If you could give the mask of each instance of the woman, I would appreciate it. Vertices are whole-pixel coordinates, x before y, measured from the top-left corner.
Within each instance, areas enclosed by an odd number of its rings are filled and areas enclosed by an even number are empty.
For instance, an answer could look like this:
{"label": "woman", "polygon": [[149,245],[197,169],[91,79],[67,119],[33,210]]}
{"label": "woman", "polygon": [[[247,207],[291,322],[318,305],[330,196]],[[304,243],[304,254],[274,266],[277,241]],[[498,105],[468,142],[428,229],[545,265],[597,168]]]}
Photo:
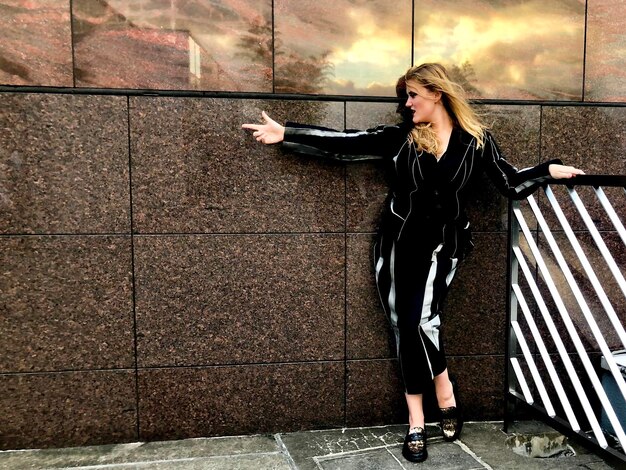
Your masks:
{"label": "woman", "polygon": [[519,171],[504,160],[493,138],[469,105],[460,86],[451,81],[443,66],[431,62],[409,69],[398,82],[397,93],[401,103],[398,109],[405,122],[394,126],[380,126],[370,130],[340,132],[319,127],[290,123],[283,126],[262,113],[264,124],[244,124],[243,128],[252,129],[257,141],[267,144],[282,142],[285,148],[299,153],[348,161],[383,159],[389,165],[390,191],[375,247],[375,263],[376,281],[382,303],[393,327],[409,413],[409,427],[403,447],[403,456],[414,463],[427,459],[426,436],[422,400],[424,388],[433,379],[438,403],[441,410],[441,424],[444,440],[453,441],[460,435],[462,421],[448,374],[442,340],[439,332],[442,304],[459,263],[463,260],[473,245],[465,208],[468,198],[468,188],[485,171],[501,193],[512,198],[524,198],[549,178],[568,178],[584,173],[578,169],[562,165],[558,159]]}

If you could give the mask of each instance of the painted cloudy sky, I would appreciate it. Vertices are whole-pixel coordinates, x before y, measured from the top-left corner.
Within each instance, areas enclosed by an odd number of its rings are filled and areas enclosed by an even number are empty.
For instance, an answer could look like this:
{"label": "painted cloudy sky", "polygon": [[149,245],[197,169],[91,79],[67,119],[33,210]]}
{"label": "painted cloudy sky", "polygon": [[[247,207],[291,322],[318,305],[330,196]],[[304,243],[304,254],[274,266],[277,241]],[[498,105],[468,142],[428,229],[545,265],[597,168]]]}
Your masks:
{"label": "painted cloudy sky", "polygon": [[[582,95],[585,10],[585,0],[415,0],[414,62],[439,61],[463,74],[473,88],[472,96],[488,98],[580,100]],[[412,0],[274,0],[275,65],[274,74],[276,91],[316,92],[334,94],[392,95],[395,80],[411,63],[412,41]],[[262,80],[272,73],[271,36],[271,0],[108,0],[108,4],[136,27],[187,30],[214,61],[230,72],[231,90],[254,90],[240,84]],[[623,52],[624,35],[618,13],[620,0],[597,0],[616,11],[615,26],[620,32],[613,39]],[[598,46],[602,50],[614,50],[614,45],[603,42]],[[76,0],[75,4],[87,4],[101,0]]]}
{"label": "painted cloudy sky", "polygon": [[[469,62],[475,73],[475,85],[484,97],[580,99],[582,84],[583,35],[585,1],[573,0],[488,1],[420,0],[415,2],[415,42],[414,63],[441,61],[450,66]],[[277,0],[276,28],[282,36],[291,38],[285,48],[291,48],[305,55],[315,55],[327,50],[331,51],[329,59],[334,64],[334,75],[327,87],[329,92],[377,93],[383,88],[390,94],[396,78],[410,63],[411,35],[411,2],[406,0],[395,1],[319,0],[302,2],[298,0]]]}

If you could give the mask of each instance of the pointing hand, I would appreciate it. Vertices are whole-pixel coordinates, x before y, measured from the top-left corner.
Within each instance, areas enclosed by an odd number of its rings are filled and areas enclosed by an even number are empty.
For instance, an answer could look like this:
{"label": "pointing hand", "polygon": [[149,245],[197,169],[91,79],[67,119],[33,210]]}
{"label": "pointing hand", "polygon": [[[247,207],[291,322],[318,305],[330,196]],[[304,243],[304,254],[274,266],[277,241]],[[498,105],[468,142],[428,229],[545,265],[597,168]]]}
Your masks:
{"label": "pointing hand", "polygon": [[264,124],[243,124],[241,128],[254,130],[253,135],[256,139],[258,141],[264,144],[272,144],[282,142],[284,138],[285,127],[272,119],[262,110],[262,117],[264,121]]}

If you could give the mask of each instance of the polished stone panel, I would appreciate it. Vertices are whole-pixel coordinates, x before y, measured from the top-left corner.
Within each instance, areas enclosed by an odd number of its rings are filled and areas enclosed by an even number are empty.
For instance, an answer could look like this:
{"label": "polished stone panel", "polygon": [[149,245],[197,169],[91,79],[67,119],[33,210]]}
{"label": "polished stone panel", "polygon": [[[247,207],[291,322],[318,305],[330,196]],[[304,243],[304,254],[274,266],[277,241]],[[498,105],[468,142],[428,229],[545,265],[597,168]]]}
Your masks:
{"label": "polished stone panel", "polygon": [[304,429],[316,429],[341,426],[343,422],[344,406],[344,365],[340,362],[323,362],[294,364],[162,369],[141,370],[139,374],[140,420],[140,439],[154,440],[189,437],[294,431]]}
{"label": "polished stone panel", "polygon": [[541,162],[540,153],[540,137],[541,107],[533,105],[480,105],[475,108],[482,122],[486,124],[498,143],[504,157],[512,164],[519,168],[535,165]]}
{"label": "polished stone panel", "polygon": [[451,376],[456,378],[458,385],[458,402],[463,408],[464,416],[467,421],[476,420],[499,420],[503,418],[504,403],[503,398],[505,367],[504,356],[496,355],[477,355],[475,356],[453,356],[448,358],[448,369]]}
{"label": "polished stone panel", "polygon": [[[378,219],[382,210],[384,201],[388,191],[388,186],[385,180],[384,166],[382,162],[361,162],[347,166],[346,177],[346,218],[347,231],[358,232],[371,232],[376,230]],[[384,103],[346,102],[346,128],[351,129],[368,129],[384,124],[391,125],[399,122],[399,115],[395,112],[396,104]]]}
{"label": "polished stone panel", "polygon": [[366,162],[349,165],[346,170],[346,231],[351,232],[373,232],[377,230],[379,222],[384,206],[384,202],[388,192],[388,186],[385,181],[383,166],[382,162]]}
{"label": "polished stone panel", "polygon": [[[612,107],[545,107],[543,111],[542,132],[542,146],[541,150],[543,158],[561,158],[565,164],[580,168],[588,174],[609,174],[626,175],[626,159],[623,152],[626,147],[626,108]],[[580,195],[599,230],[614,230],[604,210],[599,203],[591,188],[579,188]],[[555,192],[562,208],[574,229],[587,230],[564,188],[556,188]],[[621,215],[626,213],[626,199],[622,190],[607,189],[616,212]],[[555,217],[546,205],[542,203],[541,207],[551,227],[557,227]],[[622,217],[622,223],[626,222]]]}
{"label": "polished stone panel", "polygon": [[344,237],[340,235],[233,235],[229,236],[148,236],[135,238],[136,307],[139,365],[144,366],[187,365],[340,359],[344,358]]}
{"label": "polished stone panel", "polygon": [[30,237],[0,237],[0,289],[3,301],[0,310],[0,342],[3,352],[0,356],[0,372],[13,371],[42,371],[89,368],[113,368],[132,367],[134,363],[133,313],[131,268],[131,242],[129,237],[28,236]]}
{"label": "polished stone panel", "polygon": [[537,2],[533,0],[525,0],[513,2],[437,0],[426,0],[415,3],[414,63],[433,62],[442,62],[448,67],[453,77],[463,85],[472,97],[488,98],[580,100],[582,95],[585,12],[586,2],[581,0],[565,0],[558,2]]}
{"label": "polished stone panel", "polygon": [[48,0],[33,0],[28,2],[16,0],[2,0],[0,4],[0,29],[2,33],[2,40],[0,44],[0,85],[35,85],[73,87],[70,15],[70,2],[64,2]]}
{"label": "polished stone panel", "polygon": [[137,422],[135,375],[132,371],[84,371],[46,374],[0,375],[0,449],[59,447],[90,445],[114,442],[127,442],[138,439],[136,426]]}
{"label": "polished stone panel", "polygon": [[[396,112],[398,105],[394,103],[361,102],[355,101],[350,101],[346,103],[346,127],[349,129],[357,129],[361,130],[375,127],[381,125],[393,125],[401,122],[401,116]],[[400,75],[404,72],[397,73]]]}
{"label": "polished stone panel", "polygon": [[[478,113],[493,135],[501,151],[502,156],[510,163],[518,169],[530,167],[540,163],[539,151],[540,121],[540,106],[508,106],[484,105],[475,107]],[[467,210],[474,231],[507,231],[508,221],[508,200],[501,195],[486,175],[482,175],[473,189],[473,194]]]}
{"label": "polished stone panel", "polygon": [[347,361],[346,426],[357,426],[378,425],[407,422],[407,416],[406,403],[403,392],[404,390],[398,361],[393,359],[377,360]]}
{"label": "polished stone panel", "polygon": [[93,87],[272,92],[272,23],[271,0],[224,0],[209,2],[190,2],[179,0],[109,0],[105,3],[94,0],[74,0],[73,5],[73,27],[76,82],[78,86]]}
{"label": "polished stone panel", "polygon": [[375,282],[373,267],[373,239],[372,235],[349,235],[347,241],[347,354],[350,359],[396,357],[396,352],[395,342],[389,321],[381,305]]}
{"label": "polished stone panel", "polygon": [[97,233],[128,232],[130,227],[127,109],[125,97],[27,94],[7,93],[0,96],[0,127],[3,131],[0,135],[0,233]]}
{"label": "polished stone panel", "polygon": [[626,36],[623,26],[623,19],[626,14],[626,4],[621,0],[595,0],[588,2],[587,13],[587,30],[585,76],[585,101],[601,101],[622,102],[626,101]]}
{"label": "polished stone panel", "polygon": [[626,145],[626,109],[621,107],[577,107],[555,106],[543,108],[542,133],[542,146],[541,151],[544,158],[562,158],[566,164],[580,167],[588,174],[626,174],[626,161],[623,154],[623,150]]}
{"label": "polished stone panel", "polygon": [[474,238],[475,248],[468,258],[459,266],[451,285],[443,316],[444,345],[447,355],[489,354],[503,354],[505,342],[506,308],[507,234],[475,233]]}
{"label": "polished stone panel", "polygon": [[321,0],[313,2],[304,2],[292,0],[276,0],[274,4],[275,46],[275,88],[276,92],[394,96],[396,78],[409,67],[411,62],[411,15],[412,5],[410,0],[391,2],[380,0],[366,2],[346,0]]}
{"label": "polished stone panel", "polygon": [[171,98],[132,98],[131,103],[131,132],[134,228],[139,232],[294,232],[343,231],[345,188],[343,165],[336,163],[326,162],[282,152],[280,146],[265,146],[255,141],[250,132],[240,128],[241,124],[259,122],[262,109],[279,122],[290,120],[338,128],[343,127],[343,107],[341,103]]}

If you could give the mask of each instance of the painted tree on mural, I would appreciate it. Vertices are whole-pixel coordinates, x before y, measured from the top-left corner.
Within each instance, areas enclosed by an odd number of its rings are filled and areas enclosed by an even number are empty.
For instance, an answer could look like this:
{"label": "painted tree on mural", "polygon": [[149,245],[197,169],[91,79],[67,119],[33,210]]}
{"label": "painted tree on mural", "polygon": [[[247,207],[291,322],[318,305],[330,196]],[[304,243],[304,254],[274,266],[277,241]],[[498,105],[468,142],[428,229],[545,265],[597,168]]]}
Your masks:
{"label": "painted tree on mural", "polygon": [[247,34],[241,36],[237,45],[240,51],[236,53],[237,56],[250,59],[262,68],[262,74],[268,81],[272,80],[272,25],[259,17],[251,22]]}
{"label": "painted tree on mural", "polygon": [[300,56],[291,52],[287,54],[277,53],[275,81],[275,91],[287,93],[320,93],[332,72],[332,64],[326,59],[331,51],[326,51],[316,56],[312,55],[307,57]]}
{"label": "painted tree on mural", "polygon": [[447,69],[451,79],[461,85],[467,94],[476,96],[480,96],[480,90],[472,84],[477,81],[474,69],[469,61],[465,61],[460,65],[452,65]]}
{"label": "painted tree on mural", "polygon": [[261,63],[266,74],[272,79],[272,59],[274,59],[274,86],[276,92],[289,93],[318,93],[322,92],[324,85],[332,73],[332,64],[326,59],[331,51],[326,51],[320,54],[305,57],[293,52],[286,53],[282,52],[282,40],[278,31],[274,31],[274,39],[272,43],[272,25],[259,18],[251,23],[248,33],[240,38],[238,44],[239,49],[238,56],[248,58],[257,63]]}

